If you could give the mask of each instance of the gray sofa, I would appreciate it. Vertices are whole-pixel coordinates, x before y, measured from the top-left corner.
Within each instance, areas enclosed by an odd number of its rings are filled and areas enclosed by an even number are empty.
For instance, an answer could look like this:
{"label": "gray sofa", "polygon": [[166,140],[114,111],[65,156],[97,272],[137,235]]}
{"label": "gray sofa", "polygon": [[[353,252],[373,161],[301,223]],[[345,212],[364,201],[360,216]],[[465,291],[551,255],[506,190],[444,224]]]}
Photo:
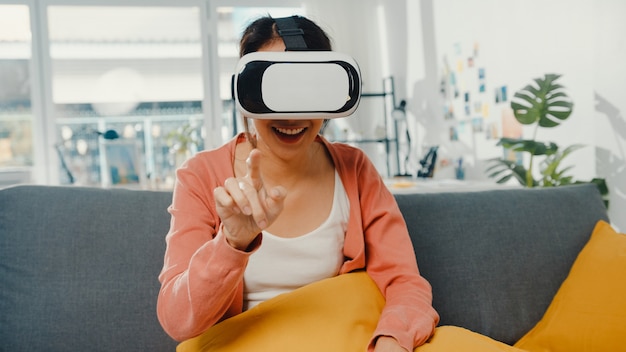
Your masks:
{"label": "gray sofa", "polygon": [[[157,276],[161,267],[169,218],[166,210],[171,198],[170,192],[42,186],[18,186],[0,190],[0,351],[174,351],[176,344],[161,329],[155,314],[156,299],[159,286]],[[513,189],[458,193],[396,194],[397,200],[407,221],[422,274],[432,283],[434,296],[434,305],[441,315],[441,324],[462,326],[511,345],[540,319],[580,250],[588,239],[598,219],[608,220],[606,210],[595,186],[585,185],[544,189]]]}

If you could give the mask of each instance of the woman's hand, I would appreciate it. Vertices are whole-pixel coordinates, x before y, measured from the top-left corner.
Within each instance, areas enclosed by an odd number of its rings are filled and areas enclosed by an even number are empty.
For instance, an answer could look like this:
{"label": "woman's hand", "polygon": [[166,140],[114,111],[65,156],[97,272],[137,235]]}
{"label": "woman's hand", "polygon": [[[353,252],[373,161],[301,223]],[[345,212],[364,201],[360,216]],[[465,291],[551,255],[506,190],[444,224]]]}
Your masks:
{"label": "woman's hand", "polygon": [[228,242],[234,247],[241,250],[245,250],[261,231],[269,226],[278,216],[283,208],[283,204],[286,194],[286,190],[280,186],[267,190],[264,185],[260,171],[260,164],[261,152],[255,149],[250,154],[247,160],[247,174],[240,178],[228,178],[225,182],[223,187],[217,187],[214,191],[217,212],[222,221],[224,234]]}
{"label": "woman's hand", "polygon": [[380,336],[376,341],[374,352],[407,352],[407,350],[400,346],[400,345],[395,338],[388,336]]}

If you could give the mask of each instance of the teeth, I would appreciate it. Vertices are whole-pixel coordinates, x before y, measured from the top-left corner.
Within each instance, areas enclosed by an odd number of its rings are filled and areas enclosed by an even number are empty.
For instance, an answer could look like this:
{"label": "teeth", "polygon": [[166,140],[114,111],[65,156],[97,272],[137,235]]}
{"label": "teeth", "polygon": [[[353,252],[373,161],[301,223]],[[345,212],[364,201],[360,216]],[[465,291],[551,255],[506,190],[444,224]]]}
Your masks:
{"label": "teeth", "polygon": [[277,126],[276,130],[281,133],[284,134],[291,135],[295,135],[301,133],[306,128],[298,128],[294,129],[284,128],[278,128]]}

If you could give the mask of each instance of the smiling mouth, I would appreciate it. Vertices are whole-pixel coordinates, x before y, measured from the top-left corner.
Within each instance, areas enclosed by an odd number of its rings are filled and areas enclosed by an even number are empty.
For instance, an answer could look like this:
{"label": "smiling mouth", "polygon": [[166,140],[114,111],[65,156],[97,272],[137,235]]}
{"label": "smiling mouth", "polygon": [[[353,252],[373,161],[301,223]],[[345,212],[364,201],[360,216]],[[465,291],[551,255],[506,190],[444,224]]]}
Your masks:
{"label": "smiling mouth", "polygon": [[306,129],[305,127],[296,128],[292,128],[274,127],[273,129],[281,135],[283,135],[289,137],[294,137],[299,135],[303,133]]}
{"label": "smiling mouth", "polygon": [[306,127],[273,127],[273,132],[274,130],[276,136],[281,142],[290,144],[297,143],[304,136],[307,129]]}

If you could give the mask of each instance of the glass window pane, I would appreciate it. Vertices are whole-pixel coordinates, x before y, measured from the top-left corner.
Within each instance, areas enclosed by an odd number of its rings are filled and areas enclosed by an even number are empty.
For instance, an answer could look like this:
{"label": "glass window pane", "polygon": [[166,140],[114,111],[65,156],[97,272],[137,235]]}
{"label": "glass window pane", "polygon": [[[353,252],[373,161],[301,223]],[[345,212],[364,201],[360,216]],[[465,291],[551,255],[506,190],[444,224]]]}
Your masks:
{"label": "glass window pane", "polygon": [[[61,183],[78,183],[88,185],[114,185],[147,186],[166,188],[171,186],[177,158],[169,155],[182,154],[187,156],[203,148],[202,101],[204,93],[202,78],[202,48],[200,28],[200,9],[196,7],[66,6],[49,6],[48,11],[50,46],[52,65],[52,98],[62,161],[66,166],[61,168]],[[133,170],[116,168],[107,152],[114,145],[135,145],[139,153],[133,162]],[[140,178],[126,177],[119,172],[141,173]],[[185,144],[175,143],[176,130],[180,132],[178,141],[187,136]]]}
{"label": "glass window pane", "polygon": [[33,118],[31,110],[30,62],[31,58],[31,37],[29,11],[27,5],[0,5],[0,186],[25,182],[31,179],[31,168],[33,164],[33,151],[32,128]]}

